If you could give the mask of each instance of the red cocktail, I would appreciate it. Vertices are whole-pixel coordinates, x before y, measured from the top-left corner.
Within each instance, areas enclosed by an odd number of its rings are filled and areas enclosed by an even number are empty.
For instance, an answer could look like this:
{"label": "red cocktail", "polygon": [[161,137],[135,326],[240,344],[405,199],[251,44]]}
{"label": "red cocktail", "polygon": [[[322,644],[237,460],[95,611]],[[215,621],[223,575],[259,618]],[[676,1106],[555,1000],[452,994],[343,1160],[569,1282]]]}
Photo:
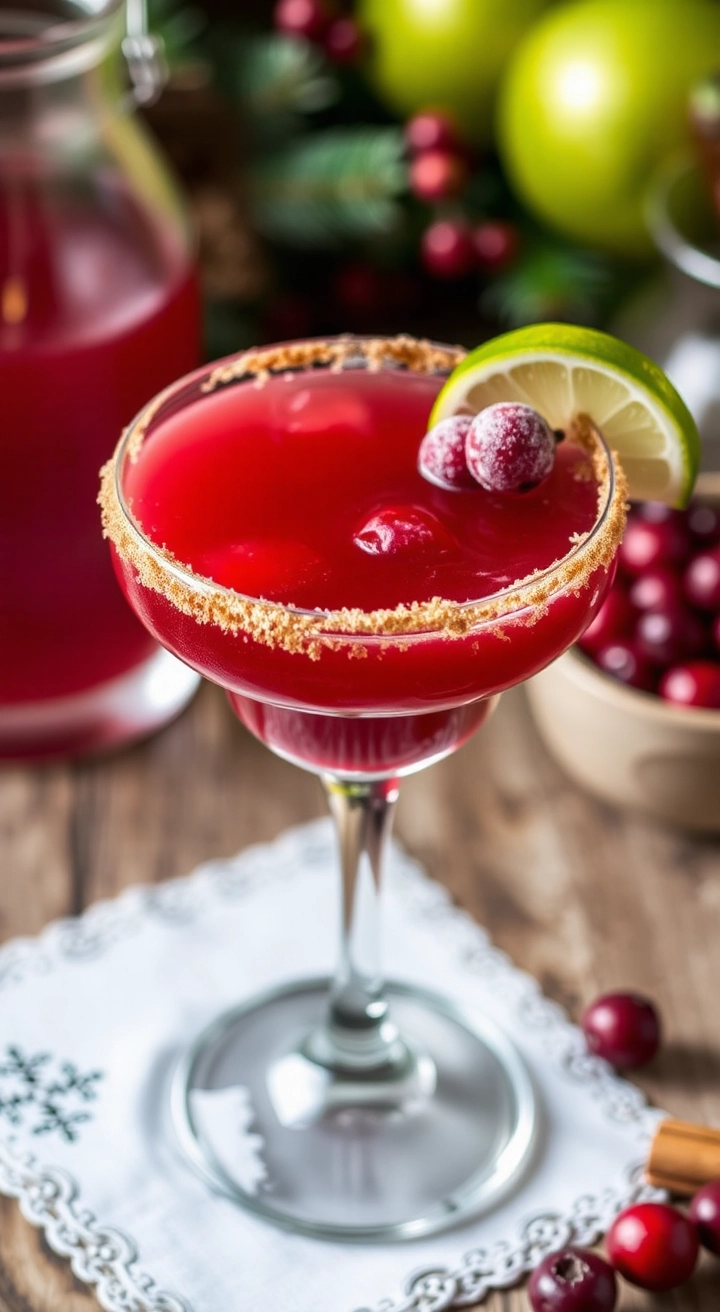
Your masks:
{"label": "red cocktail", "polygon": [[[190,665],[225,688],[241,720],[275,752],[323,775],[340,832],[346,902],[343,949],[326,1025],[319,986],[293,989],[233,1015],[198,1042],[179,1079],[175,1106],[186,1148],[200,1169],[261,1214],[315,1234],[386,1238],[437,1230],[495,1196],[524,1161],[532,1136],[532,1094],[521,1066],[500,1037],[458,1020],[442,1000],[396,988],[391,1021],[376,958],[361,924],[376,915],[375,888],[399,776],[439,759],[461,744],[486,716],[494,695],[534,674],[580,636],[605,594],[622,525],[624,497],[603,442],[585,425],[559,442],[552,472],[537,488],[516,494],[438,488],[418,473],[418,451],[434,399],[460,352],[400,339],[387,342],[307,343],[268,349],[210,368],[171,387],[141,414],[104,472],[101,499],[106,529],[127,599],[152,634]],[[329,1161],[320,1186],[306,1183],[293,1141],[289,1176],[269,1180],[267,1195],[249,1197],[226,1161],[214,1168],[193,1118],[192,1090],[213,1088],[228,1060],[242,1066],[263,1138],[282,1155],[282,1136],[303,1129],[312,1161]],[[331,1171],[341,1112],[351,1112],[348,1135],[368,1133],[386,1162],[387,1184],[373,1199],[346,1198]],[[452,1086],[452,1062],[461,1086],[474,1069],[493,1112],[491,1133],[479,1135],[475,1102]],[[418,1160],[407,1166],[416,1132]],[[464,1131],[448,1143],[450,1122]]]}

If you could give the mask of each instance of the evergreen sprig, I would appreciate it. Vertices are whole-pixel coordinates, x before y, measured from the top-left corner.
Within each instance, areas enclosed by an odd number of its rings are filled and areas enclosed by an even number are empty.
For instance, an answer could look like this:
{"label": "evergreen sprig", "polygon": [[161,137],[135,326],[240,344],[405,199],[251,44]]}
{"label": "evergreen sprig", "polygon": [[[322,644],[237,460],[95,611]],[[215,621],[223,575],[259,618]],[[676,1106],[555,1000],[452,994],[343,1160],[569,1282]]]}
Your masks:
{"label": "evergreen sprig", "polygon": [[319,50],[308,41],[274,34],[248,39],[238,51],[232,78],[232,88],[255,127],[267,129],[268,123],[281,118],[286,129],[288,117],[316,112],[327,108],[339,98],[340,87],[327,62]]}
{"label": "evergreen sprig", "polygon": [[513,327],[545,320],[556,320],[592,323],[598,320],[600,306],[611,299],[615,281],[613,264],[602,255],[556,242],[550,238],[536,238],[529,241],[516,263],[487,287],[481,298],[481,309],[504,326]]}
{"label": "evergreen sprig", "polygon": [[267,237],[296,246],[332,247],[348,240],[388,235],[399,228],[404,214],[398,198],[407,185],[401,129],[393,127],[333,128],[298,139],[254,163],[251,176],[251,193],[254,222]]}

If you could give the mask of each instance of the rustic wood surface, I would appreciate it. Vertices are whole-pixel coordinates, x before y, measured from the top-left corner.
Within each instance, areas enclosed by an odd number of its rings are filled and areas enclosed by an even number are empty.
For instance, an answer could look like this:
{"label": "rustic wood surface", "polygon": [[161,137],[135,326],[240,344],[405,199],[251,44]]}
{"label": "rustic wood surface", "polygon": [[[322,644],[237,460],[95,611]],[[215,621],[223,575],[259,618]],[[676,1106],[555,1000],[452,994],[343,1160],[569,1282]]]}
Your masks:
{"label": "rustic wood surface", "polygon": [[[720,1124],[720,844],[685,837],[596,803],[573,787],[550,760],[531,725],[523,693],[507,694],[493,720],[454,758],[405,782],[397,822],[403,842],[491,932],[497,942],[575,1016],[596,993],[611,987],[635,987],[657,999],[665,1019],[667,1040],[663,1054],[640,1079],[650,1095],[677,1115]],[[233,720],[218,690],[206,687],[180,721],[146,744],[100,761],[41,769],[8,768],[0,772],[0,937],[34,933],[52,918],[74,912],[137,881],[155,881],[182,874],[202,859],[231,853],[249,843],[273,838],[287,826],[322,814],[323,801],[315,779],[274,758]],[[8,1200],[0,1200],[0,1312],[92,1312],[98,1305]],[[705,1258],[692,1282],[672,1295],[651,1296],[623,1287],[619,1312],[716,1312],[720,1305],[720,1263]],[[526,1294],[519,1290],[489,1298],[487,1312],[527,1312]],[[261,1312],[240,1306],[208,1312]]]}

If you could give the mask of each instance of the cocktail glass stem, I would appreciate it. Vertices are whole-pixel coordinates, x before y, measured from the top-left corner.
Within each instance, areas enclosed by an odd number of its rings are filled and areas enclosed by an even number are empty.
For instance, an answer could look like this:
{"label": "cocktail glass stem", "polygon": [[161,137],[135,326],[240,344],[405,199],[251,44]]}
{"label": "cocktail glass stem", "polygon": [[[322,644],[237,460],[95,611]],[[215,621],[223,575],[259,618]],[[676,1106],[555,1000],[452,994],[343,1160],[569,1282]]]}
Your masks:
{"label": "cocktail glass stem", "polygon": [[316,1049],[319,1039],[315,1037],[316,1056],[336,1069],[377,1074],[407,1064],[408,1054],[389,1015],[381,964],[381,885],[383,861],[391,831],[399,789],[396,778],[355,783],[324,775],[323,782],[338,838],[341,879],[341,939],[338,965],[331,991],[327,1030],[321,1052]]}

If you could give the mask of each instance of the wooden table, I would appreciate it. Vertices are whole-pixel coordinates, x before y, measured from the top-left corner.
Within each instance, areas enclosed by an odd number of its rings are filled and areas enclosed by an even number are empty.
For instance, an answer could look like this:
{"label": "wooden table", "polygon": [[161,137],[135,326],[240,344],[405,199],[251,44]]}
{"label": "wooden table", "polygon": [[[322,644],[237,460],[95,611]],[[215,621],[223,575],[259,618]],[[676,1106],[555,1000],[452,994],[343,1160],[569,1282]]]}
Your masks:
{"label": "wooden table", "polygon": [[[401,839],[490,930],[497,943],[539,979],[545,991],[577,1016],[582,1006],[601,990],[626,986],[649,993],[660,1005],[668,1034],[663,1054],[640,1080],[651,1096],[679,1116],[720,1123],[720,845],[691,839],[597,804],[573,787],[550,760],[533,729],[522,692],[507,694],[493,720],[454,758],[405,782],[397,820]],[[152,742],[102,761],[43,769],[8,769],[0,773],[0,936],[36,933],[48,920],[74,912],[135,882],[160,880],[186,872],[202,859],[228,854],[323,812],[320,788],[312,777],[272,757],[233,720],[219,691],[206,685],[188,713]],[[98,1306],[8,1200],[0,1200],[0,1312],[90,1312]],[[663,1298],[623,1288],[620,1311],[715,1312],[720,1308],[720,1263],[706,1257],[689,1286]],[[528,1307],[523,1290],[489,1298],[488,1312],[520,1312]],[[261,1312],[241,1306],[209,1312]]]}

